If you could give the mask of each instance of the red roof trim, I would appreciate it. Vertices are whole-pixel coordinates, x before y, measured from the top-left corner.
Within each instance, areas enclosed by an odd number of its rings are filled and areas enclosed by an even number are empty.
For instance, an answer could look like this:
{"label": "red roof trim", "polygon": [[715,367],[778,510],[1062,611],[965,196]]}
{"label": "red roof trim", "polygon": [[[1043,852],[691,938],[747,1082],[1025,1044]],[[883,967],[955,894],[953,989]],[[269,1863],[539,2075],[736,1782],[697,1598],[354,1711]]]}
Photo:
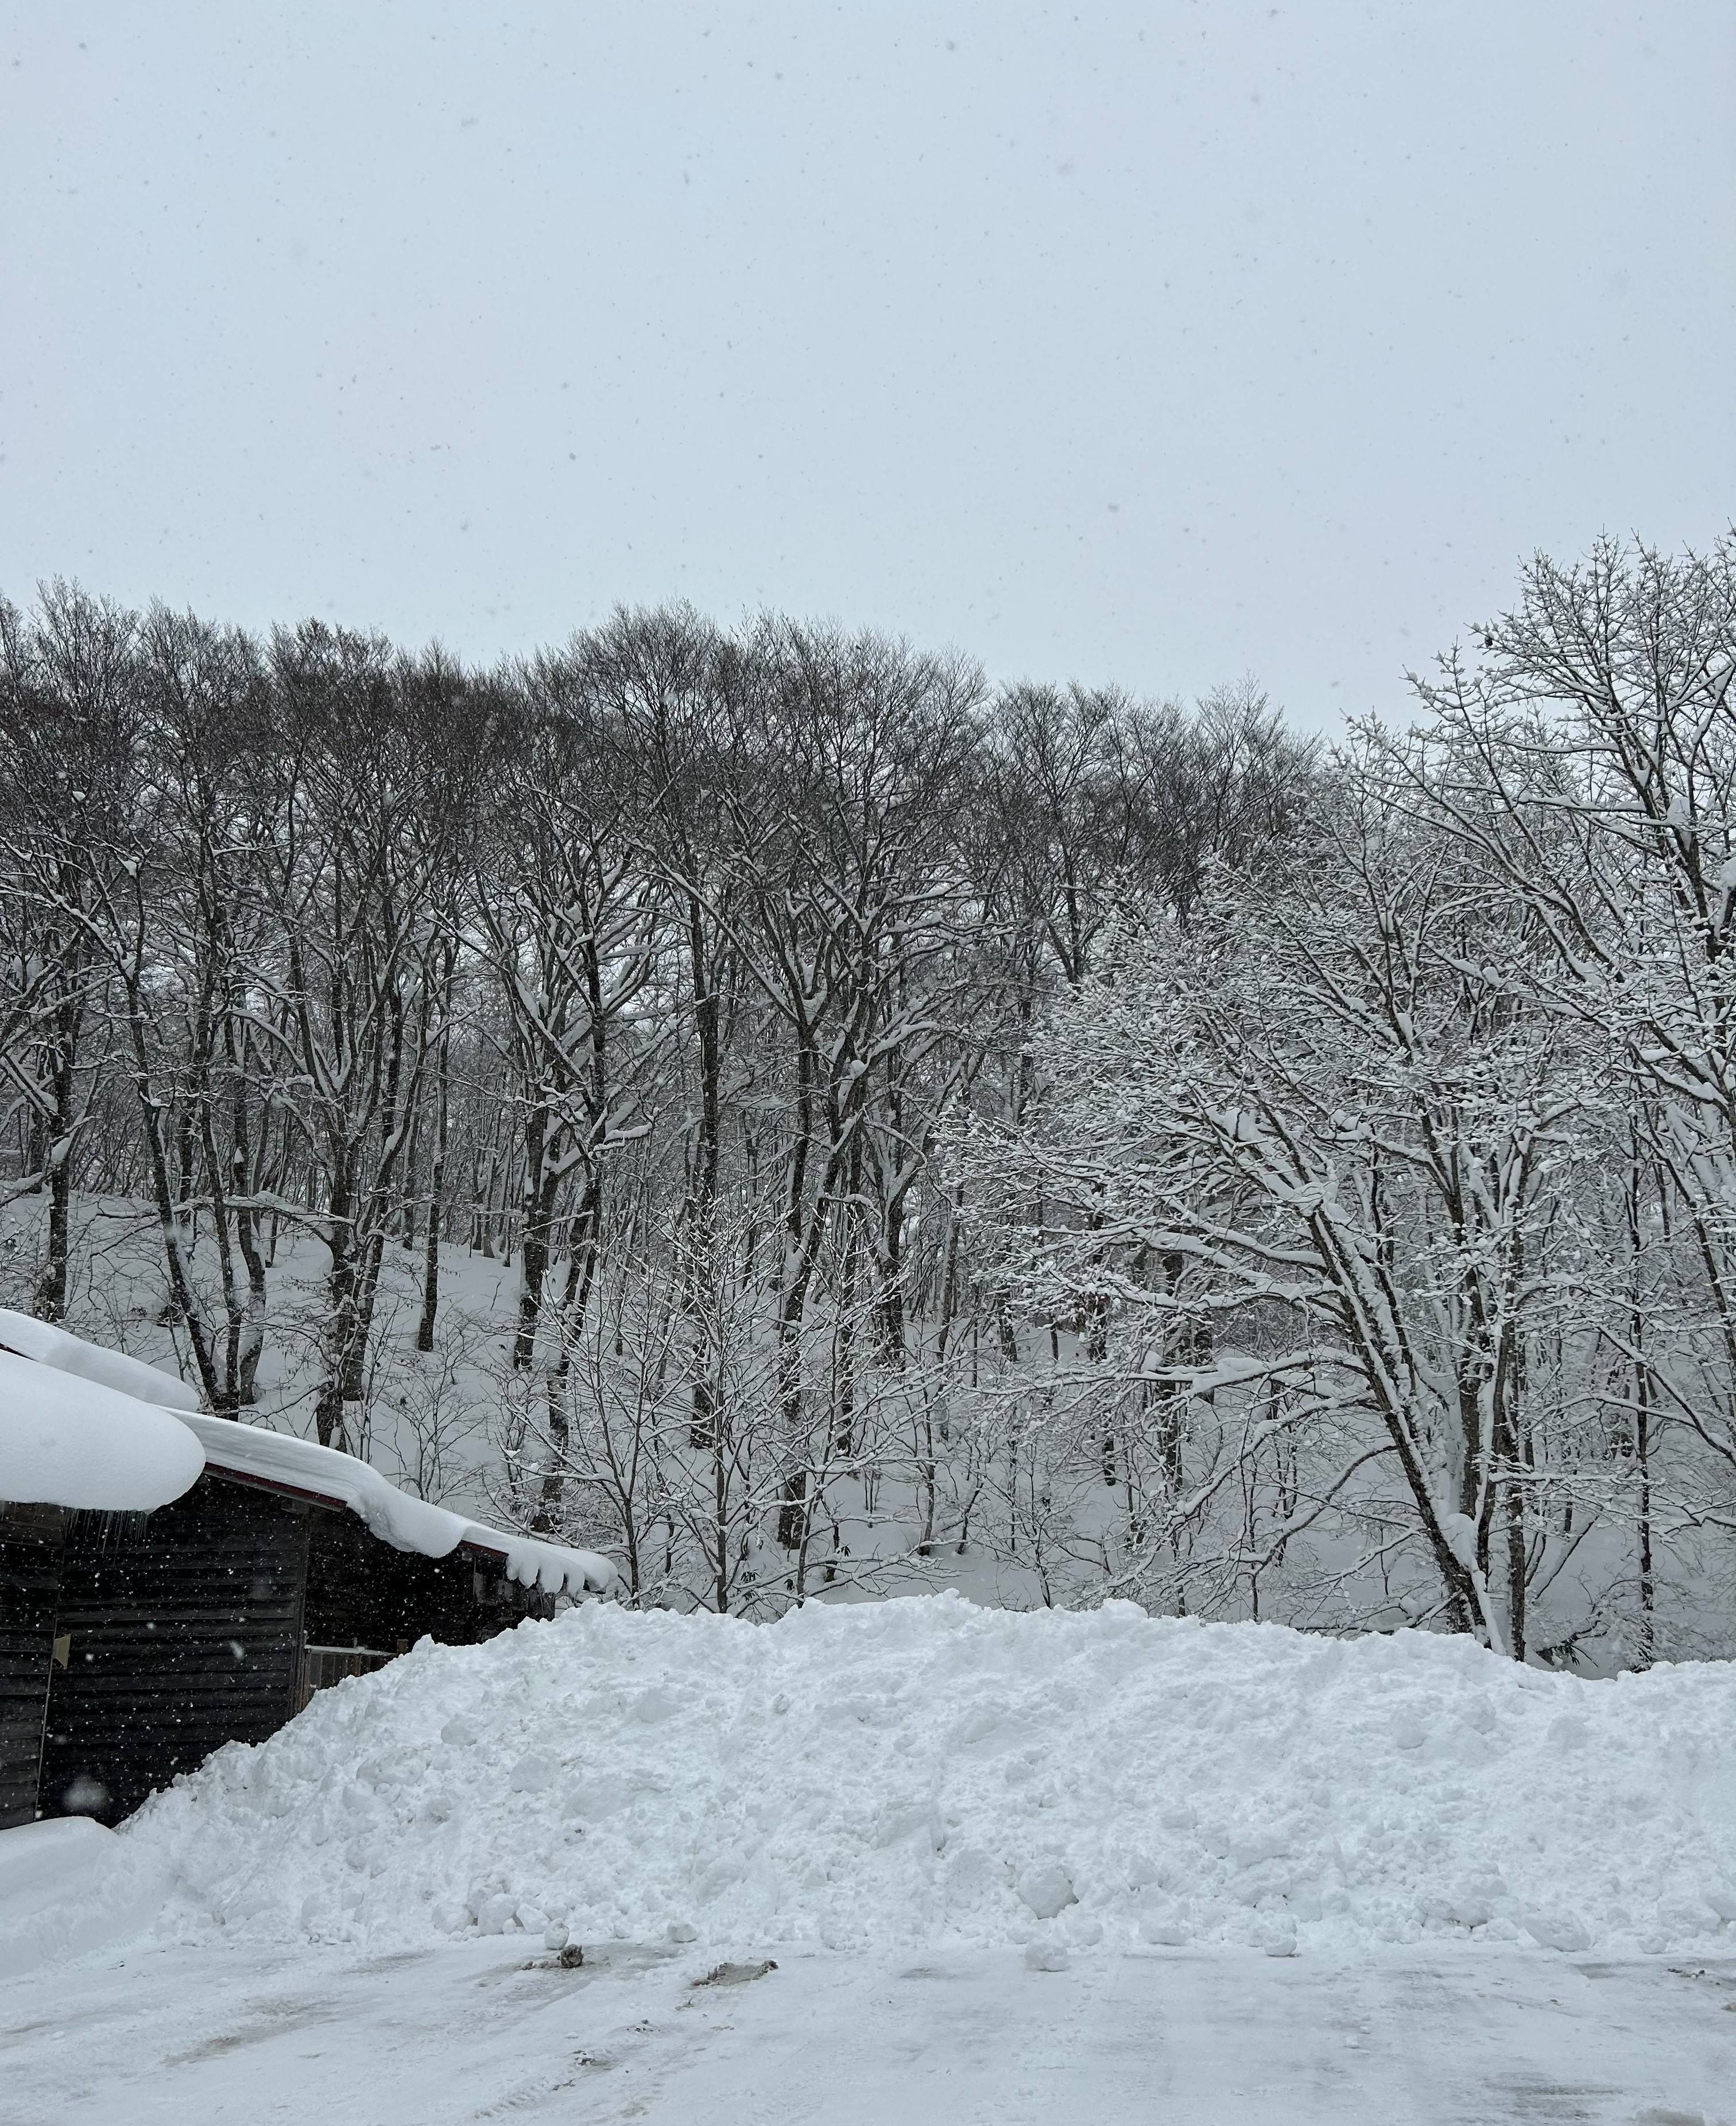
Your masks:
{"label": "red roof trim", "polygon": [[276,1494],[300,1498],[334,1510],[352,1511],[347,1500],[289,1483],[282,1480],[231,1467],[212,1461],[208,1452],[205,1473],[219,1480],[267,1491]]}
{"label": "red roof trim", "polygon": [[[333,1510],[354,1514],[354,1509],[347,1501],[251,1472],[240,1471],[211,1462],[208,1456],[205,1474],[217,1479],[262,1490],[278,1495],[298,1498]],[[471,1551],[502,1562],[510,1556],[504,1543],[498,1547],[467,1537],[460,1540],[448,1557],[460,1551]]]}

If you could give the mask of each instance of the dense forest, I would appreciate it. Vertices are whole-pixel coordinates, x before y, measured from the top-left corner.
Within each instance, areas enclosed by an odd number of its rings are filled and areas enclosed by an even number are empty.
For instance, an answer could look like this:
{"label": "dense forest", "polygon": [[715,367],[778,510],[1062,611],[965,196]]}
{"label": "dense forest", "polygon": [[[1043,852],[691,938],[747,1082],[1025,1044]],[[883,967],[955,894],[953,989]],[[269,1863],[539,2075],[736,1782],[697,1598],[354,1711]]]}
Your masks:
{"label": "dense forest", "polygon": [[[1082,686],[991,686],[965,659],[771,616],[729,631],[682,607],[623,613],[561,646],[489,670],[311,621],[260,637],[161,607],[140,614],[62,583],[0,612],[0,1175],[11,1302],[85,1329],[122,1236],[149,1303],[95,1325],[196,1379],[208,1407],[377,1457],[431,1495],[470,1482],[524,1524],[610,1548],[638,1600],[767,1615],[809,1594],[965,1583],[1031,1604],[1131,1599],[1152,1609],[1337,1628],[1432,1623],[1515,1655],[1598,1669],[1730,1647],[1736,1556],[1736,549],[1678,558],[1608,546],[1574,567],[1535,561],[1512,606],[1333,750],[1300,739],[1252,683],[1188,706]],[[462,1300],[476,1263],[511,1271],[491,1317]]]}

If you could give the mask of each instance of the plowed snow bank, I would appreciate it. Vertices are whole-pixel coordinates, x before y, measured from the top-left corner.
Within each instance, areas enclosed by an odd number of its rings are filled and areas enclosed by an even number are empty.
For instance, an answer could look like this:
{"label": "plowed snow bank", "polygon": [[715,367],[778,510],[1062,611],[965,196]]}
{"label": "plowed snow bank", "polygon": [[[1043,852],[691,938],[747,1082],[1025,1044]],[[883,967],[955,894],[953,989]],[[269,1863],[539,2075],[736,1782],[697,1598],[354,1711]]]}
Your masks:
{"label": "plowed snow bank", "polygon": [[1290,1948],[1439,1939],[1528,1940],[1564,1949],[1678,1950],[1736,1936],[1736,1667],[1700,1664],[1593,1683],[1517,1668],[1462,1641],[1419,1634],[1333,1642],[1273,1628],[1153,1621],[1120,1604],[1087,1615],[1011,1615],[946,1598],[801,1610],[771,1628],[591,1607],[470,1648],[422,1647],[375,1676],[338,1686],[261,1747],[232,1747],[145,1809],[125,1833],[174,1867],[180,1885],[167,1925],[408,1943],[451,1932],[566,1925],[577,1939],[695,1937],[723,1952],[777,1939],[833,1944],[1195,1941]]}

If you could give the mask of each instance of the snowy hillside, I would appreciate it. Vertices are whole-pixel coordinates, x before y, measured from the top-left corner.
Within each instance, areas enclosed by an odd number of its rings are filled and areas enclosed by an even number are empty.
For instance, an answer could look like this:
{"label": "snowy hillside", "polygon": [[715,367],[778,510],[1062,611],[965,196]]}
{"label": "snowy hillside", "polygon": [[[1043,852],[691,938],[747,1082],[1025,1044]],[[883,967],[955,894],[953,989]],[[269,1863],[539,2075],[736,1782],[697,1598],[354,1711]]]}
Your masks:
{"label": "snowy hillside", "polygon": [[170,1931],[417,1944],[455,1934],[566,1927],[578,1939],[692,1940],[724,1954],[775,1941],[842,1946],[1186,1944],[1342,1951],[1422,1939],[1658,1953],[1729,1946],[1736,1930],[1736,1669],[1686,1665],[1594,1683],[1522,1668],[1459,1639],[1414,1633],[1331,1642],[1274,1628],[1152,1621],[1127,1604],[1085,1614],[1007,1614],[947,1597],[845,1609],[811,1604],[774,1626],[590,1607],[472,1648],[422,1648],[375,1676],[339,1686],[259,1749],[232,1748],[145,1810],[123,1836],[177,1872]]}

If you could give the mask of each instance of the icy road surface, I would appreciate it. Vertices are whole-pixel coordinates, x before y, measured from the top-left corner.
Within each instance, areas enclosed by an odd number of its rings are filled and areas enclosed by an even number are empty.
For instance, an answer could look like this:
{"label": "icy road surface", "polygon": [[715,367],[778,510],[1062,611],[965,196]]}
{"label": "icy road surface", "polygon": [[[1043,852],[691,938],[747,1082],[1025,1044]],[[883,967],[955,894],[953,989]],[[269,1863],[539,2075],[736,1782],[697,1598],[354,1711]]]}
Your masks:
{"label": "icy road surface", "polygon": [[392,1954],[240,1944],[152,1947],[40,1970],[0,1987],[0,2119],[7,2126],[215,2126],[305,2121],[321,2126],[447,2126],[462,2121],[641,2121],[647,2126],[1434,2126],[1434,2122],[1583,2120],[1660,2126],[1736,2120],[1736,1960],[1611,1962],[1521,1951],[1400,1949],[1350,1960],[1163,1950],[1075,1955],[1067,1970],[1036,1972],[1012,1949],[869,1957],[767,1945],[779,1968],[752,1982],[695,1989],[707,1963],[691,1952],[608,1946],[571,1972],[520,1942],[492,1937]]}

